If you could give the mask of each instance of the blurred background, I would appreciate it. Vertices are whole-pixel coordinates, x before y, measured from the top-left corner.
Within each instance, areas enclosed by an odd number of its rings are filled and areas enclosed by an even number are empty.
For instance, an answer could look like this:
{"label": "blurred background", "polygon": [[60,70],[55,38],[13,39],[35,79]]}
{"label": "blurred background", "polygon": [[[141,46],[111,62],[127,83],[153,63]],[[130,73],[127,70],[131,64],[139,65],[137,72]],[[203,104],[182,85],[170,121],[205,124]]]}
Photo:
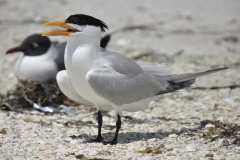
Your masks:
{"label": "blurred background", "polygon": [[[6,50],[20,44],[22,40],[32,33],[43,33],[52,30],[48,27],[41,27],[43,23],[54,20],[65,20],[69,15],[76,14],[87,14],[103,20],[109,26],[109,30],[105,33],[111,33],[117,31],[112,37],[107,49],[124,54],[134,59],[162,66],[166,66],[172,69],[174,73],[178,73],[198,71],[224,66],[230,66],[232,68],[224,72],[212,75],[206,79],[201,80],[200,85],[228,85],[239,84],[240,74],[239,75],[240,51],[240,1],[236,0],[219,0],[215,1],[201,0],[196,1],[188,0],[171,1],[167,0],[147,0],[141,1],[135,0],[129,1],[117,0],[113,1],[109,0],[102,1],[94,0],[43,0],[39,1],[25,0],[0,0],[0,57],[0,92],[4,93],[8,90],[13,88],[17,81],[13,71],[15,63],[20,53],[17,54],[5,55]],[[65,41],[62,37],[51,37],[51,40]],[[119,30],[125,27],[129,26],[134,28],[127,30]]]}

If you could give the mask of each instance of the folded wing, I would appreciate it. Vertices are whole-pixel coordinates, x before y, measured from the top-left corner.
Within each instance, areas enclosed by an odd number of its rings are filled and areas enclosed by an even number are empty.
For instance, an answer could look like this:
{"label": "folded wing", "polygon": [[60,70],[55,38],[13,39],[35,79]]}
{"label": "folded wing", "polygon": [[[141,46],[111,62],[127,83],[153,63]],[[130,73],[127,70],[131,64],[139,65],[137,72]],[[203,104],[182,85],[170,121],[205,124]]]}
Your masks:
{"label": "folded wing", "polygon": [[160,90],[165,88],[166,84],[162,84],[158,82],[155,78],[148,74],[144,72],[135,75],[129,76],[126,75],[117,71],[110,67],[104,67],[96,69],[90,70],[87,74],[86,78],[91,87],[99,96],[103,97],[108,100],[112,103],[118,106],[122,106],[123,104],[127,104],[141,100],[150,97],[155,96],[159,91]]}

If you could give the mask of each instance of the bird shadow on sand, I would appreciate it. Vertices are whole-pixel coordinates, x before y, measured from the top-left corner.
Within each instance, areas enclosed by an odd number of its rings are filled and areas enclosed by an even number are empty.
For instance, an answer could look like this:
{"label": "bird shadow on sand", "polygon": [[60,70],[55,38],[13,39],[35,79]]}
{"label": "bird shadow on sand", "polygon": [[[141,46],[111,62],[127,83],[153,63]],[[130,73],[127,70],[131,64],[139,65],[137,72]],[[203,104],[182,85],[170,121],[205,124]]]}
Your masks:
{"label": "bird shadow on sand", "polygon": [[[159,139],[163,139],[167,137],[172,134],[180,135],[180,134],[184,132],[181,132],[175,129],[173,129],[170,131],[166,132],[161,129],[156,132],[120,132],[118,138],[118,143],[120,144],[124,144],[131,143],[137,141],[147,141],[150,139],[154,138]],[[84,142],[82,143],[91,143],[91,140],[95,139],[98,136],[96,135],[89,135],[85,133],[83,133],[77,136],[70,136],[74,139],[84,139]],[[115,132],[111,132],[107,133],[102,133],[102,137],[103,136],[105,141],[111,141],[114,136]],[[193,132],[201,128],[199,127],[197,128],[193,128],[188,130],[188,131]]]}
{"label": "bird shadow on sand", "polygon": [[[177,137],[178,135],[185,134],[185,136],[191,136],[193,132],[198,132],[196,131],[200,130],[205,127],[206,124],[202,125],[200,122],[199,126],[193,127],[194,128],[189,128],[183,127],[179,130],[172,128],[172,129],[168,131],[164,131],[163,129],[159,129],[158,131],[154,132],[130,132],[124,131],[125,126],[122,131],[120,130],[118,137],[118,143],[122,144],[131,143],[137,141],[148,141],[148,140],[153,138],[160,139],[164,139],[170,135],[173,134],[173,138],[175,136]],[[105,141],[111,141],[113,138],[115,134],[115,125],[103,125],[103,127],[105,131],[105,133],[102,133],[102,137],[103,136]],[[77,136],[70,136],[74,139],[84,139],[83,143],[89,143],[97,137],[96,133],[91,134],[93,133],[84,132],[86,133],[81,133]],[[145,123],[143,122],[138,120],[132,119],[133,123]],[[91,124],[87,124],[93,127],[98,127],[96,124],[92,123]]]}

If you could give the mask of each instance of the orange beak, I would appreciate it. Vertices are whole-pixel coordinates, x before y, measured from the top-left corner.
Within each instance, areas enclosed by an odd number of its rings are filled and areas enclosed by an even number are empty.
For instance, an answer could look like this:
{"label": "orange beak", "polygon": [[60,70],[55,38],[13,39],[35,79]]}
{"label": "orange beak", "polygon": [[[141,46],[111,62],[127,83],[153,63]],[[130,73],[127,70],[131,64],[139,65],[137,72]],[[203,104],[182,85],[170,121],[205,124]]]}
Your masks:
{"label": "orange beak", "polygon": [[49,32],[41,35],[44,36],[69,36],[69,34],[78,32],[82,32],[78,30],[68,25],[67,25],[65,21],[52,21],[54,22],[49,22],[42,25],[43,26],[55,26],[67,29],[66,31],[57,31]]}

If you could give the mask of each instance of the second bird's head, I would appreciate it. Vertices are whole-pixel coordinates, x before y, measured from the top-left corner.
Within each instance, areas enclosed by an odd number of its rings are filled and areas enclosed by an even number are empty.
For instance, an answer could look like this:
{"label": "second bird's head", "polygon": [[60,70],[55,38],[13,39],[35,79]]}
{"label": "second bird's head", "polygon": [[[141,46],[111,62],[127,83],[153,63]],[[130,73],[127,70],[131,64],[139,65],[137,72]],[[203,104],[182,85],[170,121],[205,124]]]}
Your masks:
{"label": "second bird's head", "polygon": [[76,37],[81,36],[82,33],[87,32],[105,32],[106,29],[108,29],[108,26],[102,21],[93,17],[87,15],[81,14],[76,14],[68,17],[66,20],[62,21],[57,21],[49,22],[42,25],[45,26],[55,26],[60,27],[66,29],[66,30],[55,31],[46,33],[41,36],[63,36]]}

